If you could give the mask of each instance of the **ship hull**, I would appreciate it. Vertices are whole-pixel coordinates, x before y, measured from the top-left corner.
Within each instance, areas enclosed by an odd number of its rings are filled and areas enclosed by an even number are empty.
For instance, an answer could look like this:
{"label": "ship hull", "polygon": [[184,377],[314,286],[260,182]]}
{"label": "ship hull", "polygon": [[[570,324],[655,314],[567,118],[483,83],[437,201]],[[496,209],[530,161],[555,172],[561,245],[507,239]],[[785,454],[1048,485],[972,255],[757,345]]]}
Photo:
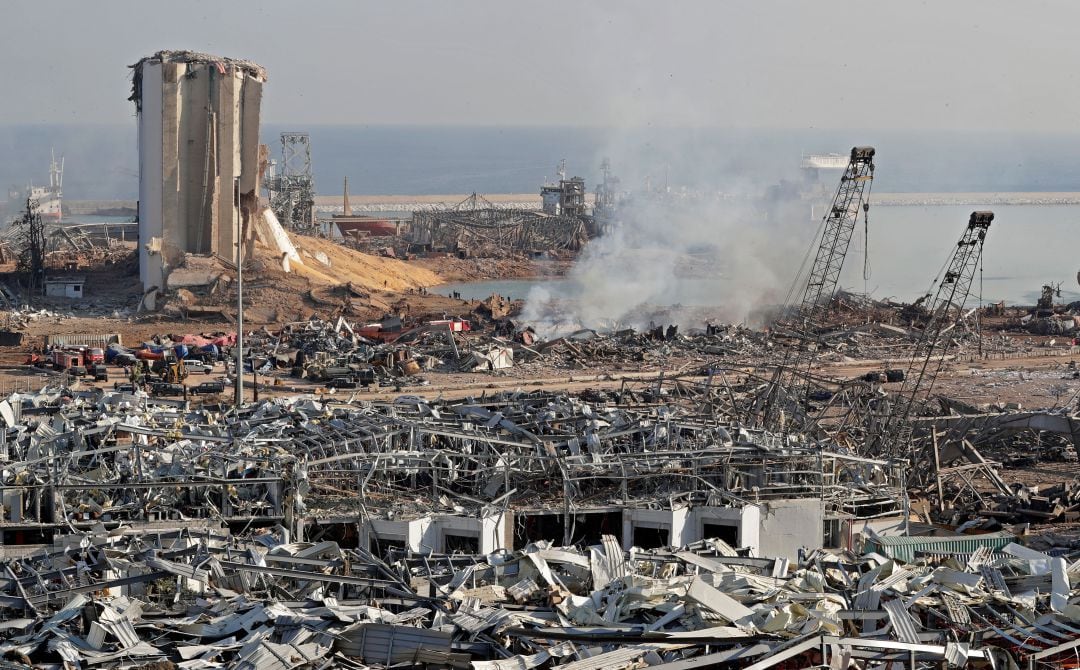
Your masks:
{"label": "ship hull", "polygon": [[61,199],[55,194],[51,188],[35,187],[31,187],[28,198],[36,204],[34,211],[44,219],[57,220],[62,219],[62,208]]}

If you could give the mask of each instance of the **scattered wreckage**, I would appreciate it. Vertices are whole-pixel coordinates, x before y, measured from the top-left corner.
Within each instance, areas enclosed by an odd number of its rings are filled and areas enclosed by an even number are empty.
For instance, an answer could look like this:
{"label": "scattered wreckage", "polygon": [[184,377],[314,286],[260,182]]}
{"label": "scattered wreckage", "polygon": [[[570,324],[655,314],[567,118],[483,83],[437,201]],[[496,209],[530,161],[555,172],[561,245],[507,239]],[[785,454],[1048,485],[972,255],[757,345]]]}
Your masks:
{"label": "scattered wreckage", "polygon": [[7,575],[0,583],[3,667],[352,668],[420,667],[443,668],[679,668],[890,667],[1069,667],[1080,647],[1074,584],[1080,576],[1080,563],[1024,547],[1008,536],[943,538],[889,545],[865,554],[811,552],[800,563],[752,556],[719,540],[707,540],[674,550],[623,550],[612,535],[585,549],[533,542],[518,550],[475,555],[390,552],[383,556],[329,542],[296,542],[280,527],[242,539],[216,525],[192,525],[141,531],[96,529],[55,538],[53,545],[5,563]]}
{"label": "scattered wreckage", "polygon": [[61,387],[11,396],[0,404],[3,430],[0,496],[4,506],[0,641],[5,667],[416,667],[507,668],[862,667],[898,662],[917,667],[1059,667],[1080,650],[1080,562],[1073,546],[1032,549],[1030,539],[1006,530],[978,535],[946,535],[910,520],[902,465],[857,456],[834,442],[740,427],[705,409],[724,391],[672,380],[574,396],[535,391],[444,402],[405,395],[384,403],[351,403],[304,397],[271,399],[236,409],[113,392],[75,392]]}
{"label": "scattered wreckage", "polygon": [[[108,392],[51,387],[0,401],[0,493],[5,577],[0,577],[2,663],[14,667],[298,667],[625,668],[914,667],[1066,667],[1080,650],[1080,553],[1071,539],[1040,545],[1031,525],[1080,518],[1080,491],[1073,487],[1011,487],[996,474],[998,450],[1036,433],[1065,458],[1077,427],[1068,412],[991,412],[946,399],[924,400],[911,415],[911,443],[934,448],[933,478],[916,480],[912,461],[862,449],[897,399],[884,386],[903,383],[911,371],[892,367],[920,350],[917,314],[910,324],[834,324],[814,342],[819,359],[876,358],[883,371],[845,380],[818,379],[804,406],[815,413],[816,427],[782,411],[779,431],[755,426],[753,410],[791,338],[789,334],[713,325],[700,334],[667,327],[599,333],[586,329],[544,342],[492,309],[496,335],[475,332],[451,318],[409,329],[392,319],[366,325],[314,319],[247,334],[248,359],[259,374],[291,375],[344,389],[415,379],[425,370],[501,369],[537,365],[574,369],[683,358],[683,370],[576,395],[518,391],[450,401],[406,396],[371,403],[298,395],[236,407],[146,395],[131,385]],[[134,361],[226,355],[236,340],[227,334],[160,337],[135,350],[110,343],[104,357]],[[976,332],[962,321],[946,333],[960,353]]]}

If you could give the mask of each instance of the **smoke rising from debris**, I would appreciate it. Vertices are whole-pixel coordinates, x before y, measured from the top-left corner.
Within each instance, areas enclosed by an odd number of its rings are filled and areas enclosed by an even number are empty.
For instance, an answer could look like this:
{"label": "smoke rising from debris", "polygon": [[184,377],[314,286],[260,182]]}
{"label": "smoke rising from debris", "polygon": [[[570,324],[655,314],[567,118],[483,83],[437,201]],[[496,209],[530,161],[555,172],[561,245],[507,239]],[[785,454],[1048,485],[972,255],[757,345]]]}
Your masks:
{"label": "smoke rising from debris", "polygon": [[[647,178],[639,163],[629,164],[611,160],[615,171],[631,176],[622,183],[639,183],[624,199],[610,232],[589,243],[572,269],[565,284],[556,289],[537,287],[529,294],[522,318],[547,337],[581,328],[602,329],[677,324],[682,328],[703,327],[708,319],[715,323],[759,322],[762,308],[782,303],[798,265],[816,229],[808,202],[796,196],[798,155],[785,156],[785,165],[765,165],[758,151],[745,161],[729,154],[722,157],[702,155],[700,148],[673,146],[662,163],[648,162],[653,171]],[[625,146],[613,145],[612,155],[630,156]]]}

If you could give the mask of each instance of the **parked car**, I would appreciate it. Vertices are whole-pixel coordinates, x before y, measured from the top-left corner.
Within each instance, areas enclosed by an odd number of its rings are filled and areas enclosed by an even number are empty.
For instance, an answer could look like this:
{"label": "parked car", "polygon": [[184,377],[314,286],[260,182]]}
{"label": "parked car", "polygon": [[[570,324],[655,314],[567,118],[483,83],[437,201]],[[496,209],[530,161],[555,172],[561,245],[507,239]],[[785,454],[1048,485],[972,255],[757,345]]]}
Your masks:
{"label": "parked car", "polygon": [[220,380],[215,381],[203,382],[190,389],[193,394],[219,394],[225,392],[225,382]]}
{"label": "parked car", "polygon": [[163,382],[158,382],[151,385],[151,393],[156,396],[183,396],[185,393],[185,388],[182,384]]}
{"label": "parked car", "polygon": [[214,369],[214,365],[200,360],[188,358],[184,360],[184,364],[189,374],[201,373],[206,374],[210,374]]}

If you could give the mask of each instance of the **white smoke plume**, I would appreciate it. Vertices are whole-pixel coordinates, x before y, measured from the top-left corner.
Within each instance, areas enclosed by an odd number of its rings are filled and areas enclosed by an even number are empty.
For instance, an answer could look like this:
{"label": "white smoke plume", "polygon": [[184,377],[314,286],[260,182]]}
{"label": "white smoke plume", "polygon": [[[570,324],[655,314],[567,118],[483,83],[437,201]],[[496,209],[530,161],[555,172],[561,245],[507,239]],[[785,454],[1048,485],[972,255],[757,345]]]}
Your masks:
{"label": "white smoke plume", "polygon": [[582,328],[604,330],[678,324],[683,330],[711,323],[758,323],[762,310],[783,302],[798,265],[816,229],[808,201],[779,195],[785,191],[792,197],[797,188],[777,189],[774,185],[797,172],[798,154],[777,161],[771,183],[759,175],[771,173],[760,165],[753,166],[759,180],[748,178],[738,162],[728,155],[722,164],[669,164],[666,173],[680,175],[696,187],[662,186],[644,194],[638,188],[620,208],[618,222],[609,233],[589,243],[558,291],[538,286],[529,295],[521,319],[546,337]]}
{"label": "white smoke plume", "polygon": [[[780,197],[780,182],[800,183],[799,164],[803,136],[755,127],[757,119],[736,116],[744,107],[702,88],[716,81],[709,73],[715,51],[704,42],[684,42],[674,49],[656,48],[650,34],[690,34],[700,26],[698,14],[677,4],[668,11],[638,15],[593,7],[582,10],[593,47],[581,63],[605,108],[601,111],[609,137],[592,166],[569,166],[592,174],[605,156],[632,196],[620,213],[620,224],[609,234],[590,242],[569,274],[566,291],[533,290],[522,316],[544,336],[582,326],[595,329],[676,324],[683,330],[712,323],[755,321],[759,310],[782,302],[816,227],[808,201]],[[773,105],[798,104],[766,86],[760,93],[756,88],[730,90],[731,96],[767,93]],[[628,33],[644,36],[633,51],[608,47]],[[854,143],[832,150],[847,151]]]}

